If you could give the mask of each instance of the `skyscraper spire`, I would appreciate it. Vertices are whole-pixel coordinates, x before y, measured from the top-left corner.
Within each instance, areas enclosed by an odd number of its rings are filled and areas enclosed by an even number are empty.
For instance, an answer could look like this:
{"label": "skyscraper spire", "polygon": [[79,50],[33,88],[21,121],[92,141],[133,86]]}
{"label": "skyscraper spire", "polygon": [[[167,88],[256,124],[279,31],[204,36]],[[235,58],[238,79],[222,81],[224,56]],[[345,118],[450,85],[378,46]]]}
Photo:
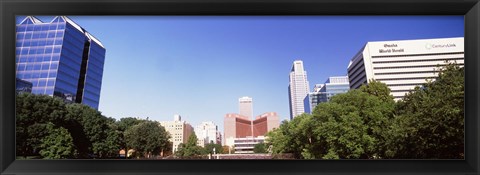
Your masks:
{"label": "skyscraper spire", "polygon": [[303,61],[299,60],[295,60],[293,63],[289,78],[289,86],[288,90],[289,94],[290,116],[290,119],[292,119],[296,116],[301,114],[305,112],[304,105],[304,98],[306,97],[310,90],[309,89],[309,83],[307,79],[307,73],[304,69],[303,65]]}

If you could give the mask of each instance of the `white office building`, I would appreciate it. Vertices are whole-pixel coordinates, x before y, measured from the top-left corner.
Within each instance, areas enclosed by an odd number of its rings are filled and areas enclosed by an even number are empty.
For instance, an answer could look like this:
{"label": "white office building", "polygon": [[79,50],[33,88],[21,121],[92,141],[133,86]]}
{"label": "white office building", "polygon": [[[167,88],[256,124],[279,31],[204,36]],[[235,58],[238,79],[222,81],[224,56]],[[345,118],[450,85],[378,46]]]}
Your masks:
{"label": "white office building", "polygon": [[289,77],[289,84],[288,91],[289,95],[290,115],[290,119],[292,119],[296,116],[301,114],[305,112],[304,104],[304,100],[310,91],[309,88],[309,83],[307,79],[307,73],[304,69],[303,65],[303,61],[299,60],[295,60],[292,66],[292,68]]}
{"label": "white office building", "polygon": [[197,137],[198,140],[196,145],[204,147],[207,144],[212,143],[217,144],[221,144],[221,142],[218,142],[217,138],[222,137],[218,135],[221,133],[219,132],[218,131],[218,126],[213,123],[214,122],[208,121],[210,122],[203,122],[199,125],[195,127],[195,133]]}
{"label": "white office building", "polygon": [[180,115],[174,115],[174,120],[172,121],[160,121],[160,125],[164,127],[171,137],[170,137],[169,141],[173,143],[172,153],[173,151],[173,153],[177,151],[178,147],[181,143],[187,143],[188,139],[193,132],[193,127],[185,121],[182,121]]}
{"label": "white office building", "polygon": [[445,61],[450,62],[455,62],[463,66],[464,62],[464,37],[459,37],[455,38],[424,39],[412,40],[383,41],[373,42],[369,42],[353,57],[348,66],[348,76],[350,80],[350,89],[358,89],[361,85],[369,83],[373,79],[385,83],[391,90],[391,94],[394,96],[395,100],[399,100],[416,86],[421,86],[428,79],[434,80],[438,75],[438,69],[437,65],[446,65]]}
{"label": "white office building", "polygon": [[250,118],[253,116],[253,102],[251,97],[248,97],[247,96],[239,98],[239,114]]}

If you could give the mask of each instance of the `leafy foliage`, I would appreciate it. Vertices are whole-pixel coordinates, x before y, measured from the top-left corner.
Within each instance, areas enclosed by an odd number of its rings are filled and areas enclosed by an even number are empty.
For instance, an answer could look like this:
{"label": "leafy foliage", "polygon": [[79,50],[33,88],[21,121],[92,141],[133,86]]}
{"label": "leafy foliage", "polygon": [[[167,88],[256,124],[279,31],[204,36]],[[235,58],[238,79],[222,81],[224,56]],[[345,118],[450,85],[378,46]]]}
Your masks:
{"label": "leafy foliage", "polygon": [[177,150],[175,153],[175,155],[181,158],[191,159],[193,158],[197,158],[204,153],[205,153],[204,149],[201,147],[196,145],[198,140],[198,139],[194,133],[189,136],[189,137],[186,144],[183,144],[183,143],[179,145]]}
{"label": "leafy foliage", "polygon": [[[81,104],[65,104],[61,98],[24,93],[17,95],[16,104],[17,105],[16,112],[17,116],[16,125],[17,135],[16,139],[17,149],[17,154],[25,157],[35,155],[45,158],[87,158],[91,157],[106,158],[116,157],[119,147],[117,141],[117,136],[113,133],[108,124],[109,120],[94,109]],[[63,138],[72,138],[73,148],[76,154],[64,154],[58,151],[50,151],[45,153],[46,149],[45,145],[53,145],[50,143],[46,144],[41,140],[57,138],[62,138],[59,134],[64,134]],[[56,128],[59,133],[52,135],[48,127]],[[41,155],[40,150],[44,150]],[[64,128],[67,132],[63,132]],[[56,153],[60,155],[53,155]]]}
{"label": "leafy foliage", "polygon": [[349,159],[408,158],[423,159],[428,158],[432,159],[441,158],[464,158],[464,69],[455,64],[450,64],[440,69],[439,77],[434,81],[430,81],[421,87],[417,87],[400,101],[395,102],[390,94],[390,90],[385,84],[373,80],[368,84],[356,90],[351,90],[346,93],[333,96],[329,102],[319,104],[314,110],[312,115],[303,114],[290,121],[283,121],[279,128],[267,133],[267,144],[272,146],[272,153],[276,155],[290,153],[296,158],[305,159]]}
{"label": "leafy foliage", "polygon": [[398,114],[392,126],[390,145],[388,152],[389,156],[397,158],[435,159],[442,158],[440,159],[464,158],[464,68],[454,64],[449,64],[441,69],[438,78],[434,81],[426,83],[423,87],[416,87],[415,90],[406,95],[397,105]]}
{"label": "leafy foliage", "polygon": [[[204,149],[204,154],[214,154],[214,149],[215,147],[215,152],[216,154],[220,154],[224,153],[224,152],[223,148],[221,144],[216,144],[212,142],[211,143],[205,144]],[[228,151],[227,152],[228,154]]]}
{"label": "leafy foliage", "polygon": [[49,134],[45,128],[45,124],[51,122],[57,125],[59,120],[65,115],[65,105],[62,100],[58,98],[54,98],[44,95],[36,95],[27,93],[17,94],[16,103],[16,143],[17,155],[28,156],[32,156],[39,155],[41,140],[44,137]]}
{"label": "leafy foliage", "polygon": [[259,143],[255,145],[254,148],[254,153],[267,153],[266,144],[264,143]]}
{"label": "leafy foliage", "polygon": [[40,149],[41,147],[40,155],[45,158],[48,159],[57,159],[68,158],[73,157],[75,152],[73,143],[73,139],[66,129],[62,127],[58,128],[54,128],[54,124],[50,123],[49,123],[45,125],[45,128],[48,134],[44,137],[41,140]]}
{"label": "leafy foliage", "polygon": [[146,157],[152,155],[158,155],[161,151],[167,147],[169,143],[168,139],[170,137],[164,127],[157,122],[146,120],[129,128],[125,132],[125,137],[126,145],[130,148],[134,149],[137,153],[138,156],[144,156]]}

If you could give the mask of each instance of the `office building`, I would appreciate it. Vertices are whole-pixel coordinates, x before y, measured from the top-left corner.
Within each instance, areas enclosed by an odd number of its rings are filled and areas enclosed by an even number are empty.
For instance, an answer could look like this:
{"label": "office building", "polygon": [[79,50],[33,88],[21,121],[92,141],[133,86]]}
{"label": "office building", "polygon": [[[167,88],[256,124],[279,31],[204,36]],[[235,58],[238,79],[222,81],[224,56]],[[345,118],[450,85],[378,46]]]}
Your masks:
{"label": "office building", "polygon": [[224,145],[229,146],[234,146],[235,139],[242,138],[256,138],[261,136],[265,136],[266,132],[273,130],[274,128],[278,128],[280,123],[279,118],[276,112],[268,112],[258,116],[254,120],[250,120],[248,117],[233,113],[225,115],[224,122]]}
{"label": "office building", "polygon": [[198,140],[196,145],[204,147],[207,144],[211,143],[218,144],[222,144],[218,140],[220,132],[218,130],[218,126],[213,123],[214,122],[208,121],[210,122],[203,122],[199,125],[195,127],[195,133],[197,137]]}
{"label": "office building", "polygon": [[289,99],[290,115],[290,119],[305,112],[304,105],[304,100],[310,91],[309,88],[309,83],[307,79],[307,73],[304,69],[303,65],[303,61],[299,60],[297,60],[293,63],[289,77],[289,85],[288,89]]}
{"label": "office building", "polygon": [[170,135],[170,137],[169,141],[173,143],[172,153],[173,152],[174,153],[177,151],[178,147],[181,143],[187,143],[188,139],[190,136],[194,131],[193,127],[188,123],[186,121],[182,121],[181,116],[179,115],[174,115],[174,120],[172,121],[161,121],[159,125],[163,126]]}
{"label": "office building", "polygon": [[350,90],[348,76],[336,76],[334,77],[329,77],[324,84],[316,84],[314,88],[314,91],[308,94],[306,98],[304,99],[305,111],[307,113],[312,113],[315,107],[320,103],[326,102],[330,101],[330,98],[335,95],[348,92],[349,88]]}
{"label": "office building", "polygon": [[93,108],[98,109],[103,73],[105,54],[106,50],[102,43],[90,33],[66,16],[58,16],[49,22],[44,22],[32,16],[28,16],[16,26],[16,77],[22,80],[32,83],[32,88],[31,92],[34,94],[43,94],[60,97],[71,102],[80,103],[85,104]]}
{"label": "office building", "polygon": [[249,117],[253,117],[253,105],[252,98],[248,97],[242,97],[240,98],[239,99],[239,114],[251,118]]}
{"label": "office building", "polygon": [[235,154],[249,154],[254,153],[254,148],[256,144],[263,143],[265,142],[265,136],[259,136],[255,137],[237,138],[233,139],[233,145],[235,152]]}
{"label": "office building", "polygon": [[380,41],[368,42],[351,60],[347,68],[351,89],[356,89],[363,85],[375,80],[385,83],[391,90],[391,95],[397,100],[403,98],[405,94],[412,90],[416,86],[422,86],[427,80],[434,80],[438,75],[438,65],[446,65],[446,61],[450,63],[455,62],[463,66],[464,62],[464,37],[457,37],[455,38],[421,39],[415,40]]}

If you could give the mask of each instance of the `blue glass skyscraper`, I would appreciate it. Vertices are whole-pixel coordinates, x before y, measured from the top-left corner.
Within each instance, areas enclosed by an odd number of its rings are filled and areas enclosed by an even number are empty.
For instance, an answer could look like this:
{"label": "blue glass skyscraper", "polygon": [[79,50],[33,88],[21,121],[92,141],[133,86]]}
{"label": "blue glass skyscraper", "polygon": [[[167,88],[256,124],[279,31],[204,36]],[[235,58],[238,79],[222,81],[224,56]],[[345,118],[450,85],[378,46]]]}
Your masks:
{"label": "blue glass skyscraper", "polygon": [[93,108],[98,109],[103,72],[106,49],[101,42],[77,24],[67,17],[63,16],[57,16],[50,22],[43,22],[32,16],[28,16],[16,26],[16,77],[32,83],[32,93],[37,94],[43,94],[60,97],[71,102],[82,103],[87,105]]}
{"label": "blue glass skyscraper", "polygon": [[331,97],[335,95],[348,92],[350,88],[349,84],[349,80],[348,76],[339,76],[335,77],[329,77],[325,83],[323,84],[316,84],[314,88],[314,92],[309,93],[305,98],[304,100],[305,112],[308,113],[312,113],[315,107],[320,103],[326,102],[330,101]]}

